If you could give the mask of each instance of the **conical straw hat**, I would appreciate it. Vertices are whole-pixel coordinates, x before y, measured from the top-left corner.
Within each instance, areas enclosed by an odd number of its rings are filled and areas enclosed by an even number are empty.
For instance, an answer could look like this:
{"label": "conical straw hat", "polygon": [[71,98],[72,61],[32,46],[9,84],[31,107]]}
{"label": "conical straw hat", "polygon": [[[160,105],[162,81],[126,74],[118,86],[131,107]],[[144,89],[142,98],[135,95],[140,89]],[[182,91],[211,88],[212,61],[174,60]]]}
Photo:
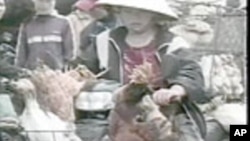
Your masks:
{"label": "conical straw hat", "polygon": [[178,19],[178,16],[173,10],[167,2],[166,0],[100,0],[95,4],[100,5],[106,5],[122,7],[127,7],[139,9],[154,12],[163,15],[164,15],[168,18],[172,20],[174,20]]}

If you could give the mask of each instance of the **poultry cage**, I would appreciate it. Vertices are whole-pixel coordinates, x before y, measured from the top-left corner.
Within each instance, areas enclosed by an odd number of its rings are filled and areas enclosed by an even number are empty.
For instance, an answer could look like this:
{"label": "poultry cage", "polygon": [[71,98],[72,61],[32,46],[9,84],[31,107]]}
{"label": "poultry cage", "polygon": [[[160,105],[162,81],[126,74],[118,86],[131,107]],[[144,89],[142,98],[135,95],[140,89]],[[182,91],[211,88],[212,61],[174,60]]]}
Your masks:
{"label": "poultry cage", "polygon": [[[29,137],[35,134],[36,134],[40,136],[47,136],[47,140],[49,137],[49,141],[62,141],[62,139],[62,138],[58,137],[62,134],[65,134],[66,136],[64,140],[63,141],[71,141],[68,137],[67,135],[74,132],[73,130],[63,131],[49,131],[51,130],[43,131],[19,131],[18,133],[14,131],[8,130],[10,131],[2,131],[1,129],[0,136],[1,137],[0,140],[3,141],[31,141],[33,140]],[[87,130],[85,129],[87,128],[78,129],[77,133],[78,137],[80,137],[81,140],[74,139],[74,141],[109,141],[108,137],[107,136],[103,136],[102,139],[97,139],[98,137],[99,136],[97,131],[98,129],[100,131],[100,128],[93,127],[89,127],[88,131],[89,130],[91,130],[92,132],[86,131],[88,133],[82,132]],[[39,141],[46,141],[41,138],[40,137]],[[95,130],[95,132],[93,132],[93,131]]]}
{"label": "poultry cage", "polygon": [[[20,133],[22,137],[18,136],[14,137],[16,140],[17,141],[33,141],[31,140],[30,140],[30,136],[34,135],[35,134],[39,136],[47,136],[47,140],[49,138],[50,140],[48,141],[62,141],[61,134],[64,134],[65,136],[65,140],[63,140],[64,141],[72,141],[70,140],[78,141],[110,141],[105,131],[107,126],[105,125],[91,124],[93,125],[84,125],[78,124],[77,127],[76,131],[74,130],[64,130],[52,131],[48,130],[40,131],[21,131]],[[69,137],[71,133],[75,134],[80,138],[74,138],[74,137],[71,138]],[[3,141],[7,140],[6,141],[10,139],[12,137],[6,137],[8,136],[2,138],[7,138]],[[39,141],[43,141],[41,138]]]}

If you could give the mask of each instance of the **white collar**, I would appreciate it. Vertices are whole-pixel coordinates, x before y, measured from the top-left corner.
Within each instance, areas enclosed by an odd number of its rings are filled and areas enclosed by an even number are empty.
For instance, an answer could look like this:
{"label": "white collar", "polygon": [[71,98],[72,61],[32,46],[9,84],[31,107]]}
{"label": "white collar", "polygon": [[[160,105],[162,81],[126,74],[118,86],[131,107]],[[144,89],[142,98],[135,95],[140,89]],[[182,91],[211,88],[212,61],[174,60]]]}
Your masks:
{"label": "white collar", "polygon": [[36,13],[36,16],[45,15],[58,15],[58,11],[55,9],[53,9],[50,13],[46,14],[42,14]]}

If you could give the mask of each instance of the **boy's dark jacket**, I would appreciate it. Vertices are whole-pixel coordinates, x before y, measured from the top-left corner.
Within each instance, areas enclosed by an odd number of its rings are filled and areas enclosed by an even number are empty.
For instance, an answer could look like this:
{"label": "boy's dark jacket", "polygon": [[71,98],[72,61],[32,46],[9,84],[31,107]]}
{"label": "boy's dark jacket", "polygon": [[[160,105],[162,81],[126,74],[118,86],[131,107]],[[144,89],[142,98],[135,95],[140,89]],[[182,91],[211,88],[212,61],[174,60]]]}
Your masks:
{"label": "boy's dark jacket", "polygon": [[[166,54],[171,40],[170,33],[166,34],[163,30],[158,30],[160,31],[156,39],[158,50],[156,56],[161,63],[162,70],[165,80],[168,84],[167,88],[175,84],[182,85],[185,89],[188,95],[188,99],[184,103],[194,117],[196,121],[202,124],[204,120],[199,110],[191,105],[190,107],[190,101],[200,103],[207,101],[207,98],[204,93],[204,82],[202,72],[200,67],[193,58],[192,52],[190,50],[183,48],[176,50],[170,54]],[[109,70],[104,77],[104,78],[108,79],[115,80],[122,83],[122,70],[120,65],[122,64],[122,51],[126,46],[124,40],[126,36],[127,32],[126,28],[120,27],[115,29],[110,32],[109,45],[109,51],[108,68]],[[91,71],[97,73],[101,71],[99,67],[99,63],[95,43],[90,46],[86,46],[83,51],[83,53],[80,59],[83,64],[87,65]],[[205,128],[204,126],[200,128]]]}

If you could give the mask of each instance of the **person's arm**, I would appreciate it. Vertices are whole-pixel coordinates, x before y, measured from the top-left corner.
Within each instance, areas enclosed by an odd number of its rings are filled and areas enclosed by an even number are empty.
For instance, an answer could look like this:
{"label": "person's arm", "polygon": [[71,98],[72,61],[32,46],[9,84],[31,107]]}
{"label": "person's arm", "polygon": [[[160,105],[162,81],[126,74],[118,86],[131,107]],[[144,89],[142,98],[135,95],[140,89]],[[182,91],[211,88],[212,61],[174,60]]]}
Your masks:
{"label": "person's arm", "polygon": [[[177,70],[174,70],[176,74],[172,74],[172,76],[168,76],[166,79],[167,84],[167,88],[163,88],[154,92],[153,97],[154,100],[157,104],[162,105],[167,105],[172,102],[176,101],[180,101],[185,98],[190,99],[190,100],[198,103],[202,103],[208,101],[208,99],[205,94],[204,87],[204,80],[201,68],[197,62],[194,59],[190,50],[186,49],[179,49],[175,51],[174,51],[171,57],[173,57],[172,66]],[[172,58],[167,58],[170,59]],[[168,67],[170,66],[165,66]]]}
{"label": "person's arm", "polygon": [[90,31],[89,27],[83,31],[80,37],[81,38],[80,45],[77,55],[71,63],[72,66],[75,67],[80,64],[86,65],[90,71],[94,73],[94,74],[98,74],[100,72],[99,65],[99,61],[97,56],[96,43],[95,45],[94,40],[91,41],[87,35],[91,34],[91,29]]}
{"label": "person's arm", "polygon": [[15,65],[19,67],[24,67],[25,64],[27,59],[28,53],[27,43],[27,39],[25,31],[24,25],[21,25],[19,31],[18,39],[16,48],[16,52]]}
{"label": "person's arm", "polygon": [[73,31],[71,25],[71,23],[67,20],[68,21],[66,25],[62,34],[62,48],[63,52],[62,56],[63,55],[64,63],[66,66],[73,57],[73,54],[75,47],[76,49],[75,45],[76,45],[75,43]]}
{"label": "person's arm", "polygon": [[192,100],[197,102],[204,101],[202,100],[206,99],[204,89],[204,80],[201,68],[198,63],[194,60],[193,56],[190,50],[186,49],[182,49],[177,51],[176,50],[175,54],[179,59],[180,60],[179,69],[176,74],[175,77],[172,78],[167,80],[169,84],[169,88],[180,92],[182,93]]}

